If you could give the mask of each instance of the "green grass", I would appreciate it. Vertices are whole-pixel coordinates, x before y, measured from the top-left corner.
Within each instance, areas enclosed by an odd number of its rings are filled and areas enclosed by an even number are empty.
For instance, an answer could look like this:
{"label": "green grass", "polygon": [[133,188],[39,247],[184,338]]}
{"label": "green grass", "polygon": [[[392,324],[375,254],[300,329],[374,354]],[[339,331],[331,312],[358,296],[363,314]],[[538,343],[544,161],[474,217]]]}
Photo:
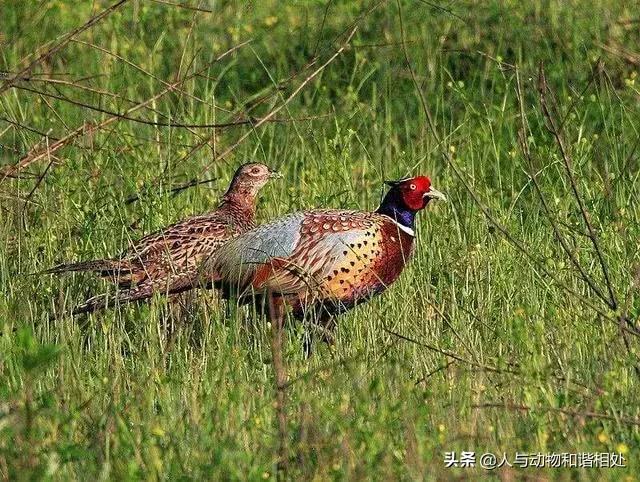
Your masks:
{"label": "green grass", "polygon": [[[50,320],[49,315],[111,288],[88,275],[28,276],[60,262],[116,255],[132,240],[183,217],[213,208],[237,165],[251,158],[280,169],[287,178],[264,189],[258,215],[264,221],[297,209],[323,206],[374,209],[381,196],[383,179],[424,172],[451,200],[420,213],[416,256],[399,281],[382,296],[340,318],[336,346],[319,346],[311,360],[303,358],[299,330],[291,329],[284,349],[288,370],[289,479],[492,479],[635,480],[640,452],[640,382],[634,370],[639,342],[632,334],[627,349],[616,320],[622,313],[637,321],[640,223],[638,176],[638,45],[637,12],[622,1],[549,2],[453,2],[450,13],[419,1],[401,1],[407,52],[442,144],[433,137],[403,53],[397,3],[360,2],[200,2],[206,13],[145,0],[129,2],[34,68],[39,77],[68,81],[75,85],[24,79],[0,95],[0,168],[14,164],[36,145],[47,146],[85,124],[87,130],[66,146],[0,183],[0,475],[5,479],[275,479],[277,439],[268,328],[241,310],[229,320],[213,292],[199,292],[182,311],[158,296],[150,305],[125,307],[86,318]],[[111,3],[43,0],[37,4],[12,0],[3,4],[0,26],[0,70],[14,72]],[[564,135],[581,195],[597,235],[620,307],[613,311],[589,288],[554,235],[553,219],[575,258],[604,293],[607,286],[553,137],[546,128],[537,93],[538,66],[541,61],[565,122]],[[443,452],[464,450],[514,455],[518,452],[626,452],[627,469],[445,469]],[[112,112],[124,112],[192,72],[200,74],[130,116],[158,123],[209,124],[263,116],[279,105],[343,43],[355,22],[359,27],[350,45],[275,116],[284,121],[260,126],[224,159],[217,158],[250,128],[170,128],[123,120],[91,133],[90,126],[110,117],[105,113],[24,89],[36,90]],[[531,169],[517,142],[521,125],[515,70],[518,66],[535,176],[553,216],[547,215],[529,175]],[[484,214],[465,182],[493,216],[537,261],[526,258]],[[197,178],[218,180],[175,193],[170,190]],[[214,63],[216,56],[248,39],[252,42]],[[603,44],[630,51],[629,59],[600,48]]]}

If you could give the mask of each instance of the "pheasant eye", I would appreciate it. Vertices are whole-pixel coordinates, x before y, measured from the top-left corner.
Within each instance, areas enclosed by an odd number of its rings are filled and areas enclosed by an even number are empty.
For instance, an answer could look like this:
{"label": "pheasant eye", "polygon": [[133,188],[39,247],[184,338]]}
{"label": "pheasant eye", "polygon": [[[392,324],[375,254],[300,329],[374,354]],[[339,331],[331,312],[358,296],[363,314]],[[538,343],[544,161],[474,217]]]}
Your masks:
{"label": "pheasant eye", "polygon": [[258,174],[260,170],[258,170],[260,169],[256,167],[254,168],[253,168],[251,172],[254,174]]}
{"label": "pheasant eye", "polygon": [[416,189],[416,185],[415,184],[411,184],[410,187],[411,190],[415,190]]}

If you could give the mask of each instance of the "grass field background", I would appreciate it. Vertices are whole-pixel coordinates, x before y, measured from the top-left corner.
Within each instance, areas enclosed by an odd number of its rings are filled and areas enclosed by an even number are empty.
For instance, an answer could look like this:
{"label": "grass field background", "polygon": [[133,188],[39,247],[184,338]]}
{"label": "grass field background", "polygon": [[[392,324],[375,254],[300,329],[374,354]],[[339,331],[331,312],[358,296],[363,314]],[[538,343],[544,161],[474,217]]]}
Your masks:
{"label": "grass field background", "polygon": [[[381,1],[201,2],[127,1],[81,32],[66,36],[113,4],[103,0],[89,2],[4,0],[0,10],[0,147],[0,475],[5,479],[275,479],[278,437],[275,420],[273,375],[267,324],[239,309],[230,319],[212,291],[197,293],[181,308],[158,296],[149,305],[121,307],[88,317],[49,319],[92,295],[114,289],[89,275],[29,276],[61,262],[116,255],[134,240],[180,218],[213,209],[237,165],[249,159],[264,162],[286,175],[264,189],[259,206],[260,221],[312,206],[375,209],[383,192],[382,181],[423,172],[450,200],[419,213],[417,253],[412,263],[386,294],[340,318],[336,346],[318,345],[312,358],[303,358],[299,329],[291,329],[284,347],[288,378],[289,479],[462,479],[483,476],[504,480],[637,480],[640,433],[640,384],[636,366],[640,341],[630,327],[638,318],[640,214],[638,203],[640,25],[637,10],[623,1],[472,2]],[[443,453],[464,450],[514,457],[516,452],[623,452],[627,469],[446,469]],[[547,93],[566,151],[564,158],[539,101],[539,64],[544,63]],[[596,249],[582,214],[592,222]],[[243,124],[214,129],[210,125],[247,121]],[[270,121],[254,126],[276,109]]]}

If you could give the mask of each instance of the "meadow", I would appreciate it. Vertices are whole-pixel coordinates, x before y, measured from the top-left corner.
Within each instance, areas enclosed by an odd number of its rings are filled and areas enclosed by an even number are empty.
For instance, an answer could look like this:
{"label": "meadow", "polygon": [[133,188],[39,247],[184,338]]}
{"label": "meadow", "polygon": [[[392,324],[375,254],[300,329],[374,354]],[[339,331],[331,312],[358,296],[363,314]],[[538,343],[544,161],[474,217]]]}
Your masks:
{"label": "meadow", "polygon": [[[640,133],[640,20],[637,9],[620,0],[475,1],[437,2],[418,0],[299,1],[99,0],[0,0],[0,476],[4,480],[328,480],[638,480],[640,447],[640,264],[639,153]],[[312,358],[303,355],[300,327],[291,326],[282,347],[287,377],[284,438],[277,426],[270,329],[258,313],[226,308],[213,291],[199,290],[177,305],[158,295],[148,304],[122,306],[87,316],[53,316],[112,286],[87,274],[33,275],[58,263],[117,255],[135,239],[189,215],[214,209],[236,167],[249,159],[263,162],[285,174],[262,191],[258,212],[260,222],[297,210],[324,206],[374,210],[384,190],[382,180],[424,173],[449,199],[419,213],[416,257],[387,293],[341,317],[334,347],[318,343]],[[622,453],[625,468],[522,468],[512,464],[517,453],[597,453]],[[475,451],[476,468],[446,467],[445,452]],[[511,463],[490,471],[478,465],[482,453],[505,454]]]}

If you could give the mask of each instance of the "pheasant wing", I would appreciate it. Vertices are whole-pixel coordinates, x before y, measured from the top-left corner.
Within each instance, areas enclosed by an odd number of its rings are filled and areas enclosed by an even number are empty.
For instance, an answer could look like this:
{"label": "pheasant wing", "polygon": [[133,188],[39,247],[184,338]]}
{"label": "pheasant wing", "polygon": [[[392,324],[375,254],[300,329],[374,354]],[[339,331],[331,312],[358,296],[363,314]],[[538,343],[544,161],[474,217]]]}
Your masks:
{"label": "pheasant wing", "polygon": [[292,214],[253,230],[225,244],[211,260],[207,267],[214,279],[237,288],[240,293],[250,288],[257,292],[272,292],[280,294],[309,293],[323,289],[324,280],[329,276],[344,257],[375,228],[375,222],[368,218],[368,214],[354,211],[323,210]]}

